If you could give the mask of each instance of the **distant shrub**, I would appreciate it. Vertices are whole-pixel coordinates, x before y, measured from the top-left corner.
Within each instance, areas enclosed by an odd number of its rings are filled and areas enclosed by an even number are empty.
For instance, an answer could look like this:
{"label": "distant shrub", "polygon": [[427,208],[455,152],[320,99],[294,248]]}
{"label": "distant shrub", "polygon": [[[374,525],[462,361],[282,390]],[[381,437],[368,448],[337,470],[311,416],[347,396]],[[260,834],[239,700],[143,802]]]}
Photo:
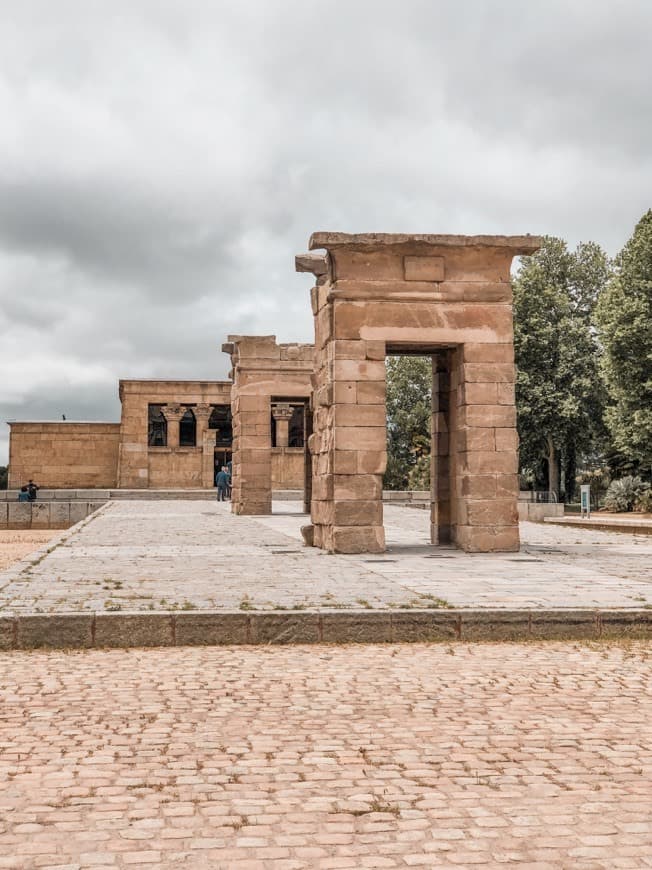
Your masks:
{"label": "distant shrub", "polygon": [[652,513],[652,488],[649,487],[645,489],[638,495],[635,506],[635,510],[646,513]]}
{"label": "distant shrub", "polygon": [[628,512],[632,511],[642,495],[648,489],[648,485],[642,481],[640,477],[636,476],[627,476],[611,482],[607,491],[604,502],[606,508],[611,511],[622,512]]}

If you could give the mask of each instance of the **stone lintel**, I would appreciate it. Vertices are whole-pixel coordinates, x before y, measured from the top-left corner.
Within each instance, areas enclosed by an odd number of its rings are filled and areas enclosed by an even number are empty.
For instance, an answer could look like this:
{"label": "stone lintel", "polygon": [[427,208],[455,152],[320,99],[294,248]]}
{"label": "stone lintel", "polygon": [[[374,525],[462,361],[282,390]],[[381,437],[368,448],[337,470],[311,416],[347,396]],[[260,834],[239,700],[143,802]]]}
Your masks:
{"label": "stone lintel", "polygon": [[540,237],[527,234],[515,236],[497,235],[476,235],[472,236],[448,234],[348,233],[322,231],[311,234],[309,245],[309,250],[347,248],[354,251],[379,251],[395,248],[405,248],[411,250],[427,251],[433,248],[450,247],[499,248],[509,248],[514,255],[527,255],[535,253],[541,246],[544,240]]}
{"label": "stone lintel", "polygon": [[325,254],[308,253],[295,255],[295,271],[302,273],[311,273],[317,277],[327,274],[328,270],[328,256]]}

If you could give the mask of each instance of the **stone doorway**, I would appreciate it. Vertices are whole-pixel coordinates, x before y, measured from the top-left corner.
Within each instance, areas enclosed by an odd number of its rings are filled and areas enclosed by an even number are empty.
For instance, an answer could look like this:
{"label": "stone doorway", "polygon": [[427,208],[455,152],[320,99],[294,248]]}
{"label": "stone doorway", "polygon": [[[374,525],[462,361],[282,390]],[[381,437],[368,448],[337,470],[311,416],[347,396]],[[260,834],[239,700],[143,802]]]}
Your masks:
{"label": "stone doorway", "polygon": [[535,253],[542,241],[532,236],[470,236],[316,233],[310,240],[310,249],[325,249],[327,253],[297,256],[297,270],[312,272],[318,280],[311,293],[315,326],[314,431],[310,438],[313,471],[311,511],[314,545],[335,553],[377,553],[385,551],[381,481],[386,468],[385,358],[388,351],[423,352],[429,348],[436,359],[437,411],[433,414],[437,427],[447,425],[437,444],[438,480],[448,481],[447,489],[433,493],[431,535],[442,543],[445,538],[468,552],[518,551],[518,447],[515,413],[511,265],[514,256]]}
{"label": "stone doorway", "polygon": [[[450,433],[455,427],[456,395],[451,396],[451,379],[450,374],[456,348],[412,345],[408,346],[388,344],[386,348],[386,358],[392,357],[399,358],[410,357],[426,360],[430,371],[429,388],[427,395],[423,397],[429,403],[429,430],[430,434],[429,457],[430,498],[429,513],[429,540],[431,545],[449,545],[453,542],[451,528],[453,508],[451,497]],[[392,437],[388,429],[387,438]],[[387,447],[389,453],[389,440]]]}

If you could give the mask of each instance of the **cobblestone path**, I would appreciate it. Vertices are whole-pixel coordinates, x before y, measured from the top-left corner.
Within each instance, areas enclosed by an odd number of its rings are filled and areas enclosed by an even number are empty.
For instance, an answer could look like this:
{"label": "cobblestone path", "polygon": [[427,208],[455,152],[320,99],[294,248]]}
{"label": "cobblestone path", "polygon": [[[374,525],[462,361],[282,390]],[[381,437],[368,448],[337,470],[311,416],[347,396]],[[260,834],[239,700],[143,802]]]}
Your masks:
{"label": "cobblestone path", "polygon": [[428,543],[428,512],[385,505],[385,519],[389,550],[382,556],[333,556],[301,545],[300,527],[307,519],[292,502],[278,504],[279,513],[269,517],[234,517],[229,507],[212,501],[120,501],[106,505],[88,521],[56,537],[42,552],[0,574],[0,614],[69,611],[239,609],[251,610],[356,608],[429,607],[445,602],[454,607],[529,608],[638,608],[652,605],[652,537],[527,523],[521,525],[523,545],[520,554],[467,554],[452,548],[433,548]]}
{"label": "cobblestone path", "polygon": [[0,658],[0,869],[82,870],[140,867],[228,870],[319,870],[420,867],[635,868],[652,866],[652,691],[650,647],[551,645],[240,648],[216,648],[4,654]]}

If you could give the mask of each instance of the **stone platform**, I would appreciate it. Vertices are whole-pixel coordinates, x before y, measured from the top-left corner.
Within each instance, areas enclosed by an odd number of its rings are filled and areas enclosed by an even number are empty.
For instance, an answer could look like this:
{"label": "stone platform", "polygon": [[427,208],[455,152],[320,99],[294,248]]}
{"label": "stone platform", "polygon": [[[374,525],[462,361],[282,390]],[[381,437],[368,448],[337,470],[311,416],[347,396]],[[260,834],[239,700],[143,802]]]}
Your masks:
{"label": "stone platform", "polygon": [[522,523],[523,547],[519,554],[467,554],[454,549],[432,547],[428,542],[428,513],[387,505],[384,510],[389,550],[381,556],[333,556],[301,545],[300,526],[307,521],[296,503],[276,503],[277,514],[267,517],[234,517],[225,503],[186,500],[111,502],[0,576],[0,646],[7,648],[38,646],[139,646],[189,643],[322,642],[466,639],[523,639],[531,637],[596,637],[613,634],[652,635],[652,542],[649,537]]}

